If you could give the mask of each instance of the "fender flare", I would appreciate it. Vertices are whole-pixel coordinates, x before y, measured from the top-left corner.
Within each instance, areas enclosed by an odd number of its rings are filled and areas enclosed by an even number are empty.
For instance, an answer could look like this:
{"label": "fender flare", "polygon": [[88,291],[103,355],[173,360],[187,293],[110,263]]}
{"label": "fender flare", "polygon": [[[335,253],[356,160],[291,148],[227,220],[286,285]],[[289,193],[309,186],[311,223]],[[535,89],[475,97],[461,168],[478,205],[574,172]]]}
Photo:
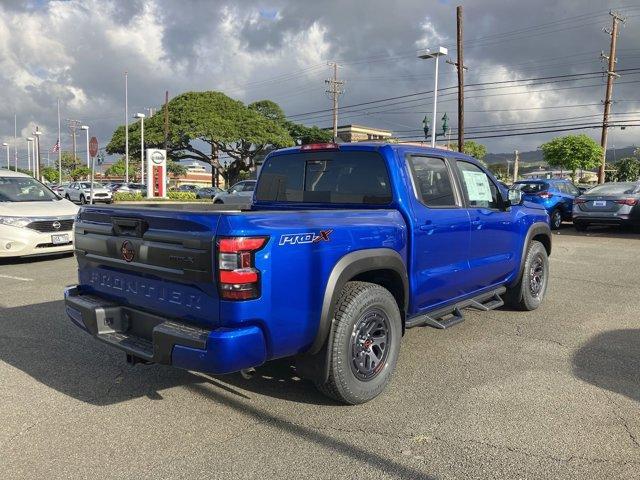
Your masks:
{"label": "fender flare", "polygon": [[515,285],[520,279],[523,273],[525,259],[527,252],[528,246],[533,238],[539,235],[544,235],[548,240],[548,245],[544,245],[549,256],[551,254],[552,238],[551,230],[549,224],[545,222],[534,222],[529,228],[523,244],[518,274],[514,280],[509,286]]}
{"label": "fender flare", "polygon": [[309,354],[317,354],[323,347],[332,327],[334,308],[342,289],[348,281],[360,274],[374,270],[391,270],[399,276],[402,282],[403,294],[403,305],[401,305],[401,312],[407,312],[409,296],[409,281],[406,266],[400,254],[394,250],[387,248],[374,248],[355,251],[344,255],[334,266],[328,279],[324,294],[321,313],[314,342],[307,352]]}

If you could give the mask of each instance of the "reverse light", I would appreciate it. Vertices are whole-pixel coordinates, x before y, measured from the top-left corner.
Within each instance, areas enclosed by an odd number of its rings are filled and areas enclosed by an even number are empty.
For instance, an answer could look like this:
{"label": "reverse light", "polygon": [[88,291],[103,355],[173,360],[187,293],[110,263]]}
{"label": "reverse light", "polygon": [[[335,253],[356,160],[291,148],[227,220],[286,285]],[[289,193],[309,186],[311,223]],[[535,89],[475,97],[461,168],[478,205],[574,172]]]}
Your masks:
{"label": "reverse light", "polygon": [[340,145],[330,142],[325,143],[320,143],[306,144],[301,146],[300,149],[302,151],[307,151],[330,150],[338,150]]}
{"label": "reverse light", "polygon": [[266,243],[268,239],[264,237],[232,237],[219,239],[217,244],[218,248],[218,275],[220,296],[224,300],[246,300],[258,298],[260,294],[260,272],[255,266],[255,252],[261,249]]}
{"label": "reverse light", "polygon": [[633,198],[625,198],[627,199],[623,199],[615,200],[615,203],[623,205],[634,206],[638,204],[638,200]]}

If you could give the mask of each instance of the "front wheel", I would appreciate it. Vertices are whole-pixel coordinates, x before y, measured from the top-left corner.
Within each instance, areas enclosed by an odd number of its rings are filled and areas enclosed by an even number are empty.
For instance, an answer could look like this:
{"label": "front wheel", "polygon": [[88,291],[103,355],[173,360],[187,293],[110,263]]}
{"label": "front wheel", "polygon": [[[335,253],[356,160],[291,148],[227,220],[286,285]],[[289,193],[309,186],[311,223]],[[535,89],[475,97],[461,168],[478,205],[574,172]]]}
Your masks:
{"label": "front wheel", "polygon": [[366,402],[378,396],[385,388],[389,382],[398,360],[402,330],[400,311],[393,295],[387,290],[379,285],[365,282],[347,282],[336,305],[334,323],[331,334],[331,347],[327,353],[329,362],[329,373],[327,382],[315,384],[321,392],[334,399],[347,404],[358,404]]}
{"label": "front wheel", "polygon": [[214,201],[214,204],[223,204],[223,201],[218,199]]}
{"label": "front wheel", "polygon": [[81,195],[79,200],[82,205],[85,205],[87,203],[85,198],[84,195]]}
{"label": "front wheel", "polygon": [[551,213],[550,218],[551,229],[556,230],[560,229],[562,222],[562,214],[560,210],[556,209]]}
{"label": "front wheel", "polygon": [[528,311],[537,309],[541,304],[544,298],[548,284],[549,268],[548,254],[544,246],[539,241],[531,241],[525,256],[523,271],[517,284],[512,287],[508,288],[505,294],[505,303],[515,309]]}

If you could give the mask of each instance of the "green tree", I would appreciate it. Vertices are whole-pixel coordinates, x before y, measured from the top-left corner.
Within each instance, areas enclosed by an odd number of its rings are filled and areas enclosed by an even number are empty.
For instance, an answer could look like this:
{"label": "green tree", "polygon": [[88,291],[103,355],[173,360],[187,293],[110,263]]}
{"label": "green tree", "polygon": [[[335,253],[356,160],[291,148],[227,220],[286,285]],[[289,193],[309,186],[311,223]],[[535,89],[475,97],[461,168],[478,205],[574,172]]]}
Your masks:
{"label": "green tree", "polygon": [[41,174],[48,182],[53,183],[58,183],[59,181],[59,173],[57,168],[53,167],[44,167],[42,170]]}
{"label": "green tree", "polygon": [[484,161],[483,160],[487,154],[487,150],[486,146],[472,140],[469,140],[464,143],[463,153],[464,153],[473,157],[480,161]]}
{"label": "green tree", "polygon": [[70,172],[70,174],[71,178],[75,181],[88,178],[89,177],[91,173],[91,169],[85,166],[79,166]]}
{"label": "green tree", "polygon": [[179,177],[185,175],[187,171],[186,167],[184,167],[181,163],[170,160],[168,160],[166,166],[168,174]]}
{"label": "green tree", "polygon": [[509,176],[507,172],[508,170],[506,166],[502,164],[496,163],[491,165],[487,168],[494,174],[498,180],[505,182],[511,182]]}
{"label": "green tree", "polygon": [[276,103],[270,100],[261,100],[249,104],[248,108],[256,111],[265,117],[283,126],[297,145],[313,143],[323,143],[332,141],[332,133],[327,130],[321,129],[315,126],[310,127],[292,122],[286,119],[286,115],[280,106]]}
{"label": "green tree", "polygon": [[[278,148],[293,145],[293,140],[284,127],[277,122],[266,117],[254,109],[247,108],[242,102],[234,100],[219,92],[207,91],[203,92],[187,92],[176,97],[168,103],[169,119],[169,133],[167,141],[167,153],[173,161],[188,159],[200,160],[211,165],[217,171],[222,173],[222,168],[217,157],[222,151],[234,160],[229,169],[229,175],[233,180],[240,172],[255,169],[255,159],[269,146]],[[162,148],[164,144],[163,112],[160,111],[145,121],[145,146],[151,148]],[[106,149],[109,154],[124,154],[124,126],[120,126],[115,131]],[[139,156],[140,130],[139,123],[133,123],[129,128],[130,157]],[[201,148],[203,144],[209,148],[206,152]]]}
{"label": "green tree", "polygon": [[549,166],[562,168],[571,171],[572,180],[575,181],[577,169],[591,169],[597,167],[600,163],[603,152],[602,148],[598,143],[588,136],[584,134],[578,135],[569,135],[561,137],[557,137],[541,146],[544,159]]}
{"label": "green tree", "polygon": [[640,175],[640,160],[634,157],[628,157],[622,159],[615,164],[616,176],[616,181],[635,181],[639,179]]}

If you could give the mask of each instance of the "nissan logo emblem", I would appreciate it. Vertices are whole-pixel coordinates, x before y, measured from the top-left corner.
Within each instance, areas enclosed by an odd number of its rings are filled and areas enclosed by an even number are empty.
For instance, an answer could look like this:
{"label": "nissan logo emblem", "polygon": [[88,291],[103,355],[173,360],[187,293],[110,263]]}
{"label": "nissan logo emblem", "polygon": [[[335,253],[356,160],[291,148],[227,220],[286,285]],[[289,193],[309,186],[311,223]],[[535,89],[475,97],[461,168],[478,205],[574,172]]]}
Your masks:
{"label": "nissan logo emblem", "polygon": [[120,249],[121,255],[123,259],[127,262],[129,262],[133,261],[135,255],[135,251],[131,243],[127,240],[128,241],[124,241]]}
{"label": "nissan logo emblem", "polygon": [[61,228],[61,223],[58,221],[54,221],[52,224],[53,229],[58,230]]}

